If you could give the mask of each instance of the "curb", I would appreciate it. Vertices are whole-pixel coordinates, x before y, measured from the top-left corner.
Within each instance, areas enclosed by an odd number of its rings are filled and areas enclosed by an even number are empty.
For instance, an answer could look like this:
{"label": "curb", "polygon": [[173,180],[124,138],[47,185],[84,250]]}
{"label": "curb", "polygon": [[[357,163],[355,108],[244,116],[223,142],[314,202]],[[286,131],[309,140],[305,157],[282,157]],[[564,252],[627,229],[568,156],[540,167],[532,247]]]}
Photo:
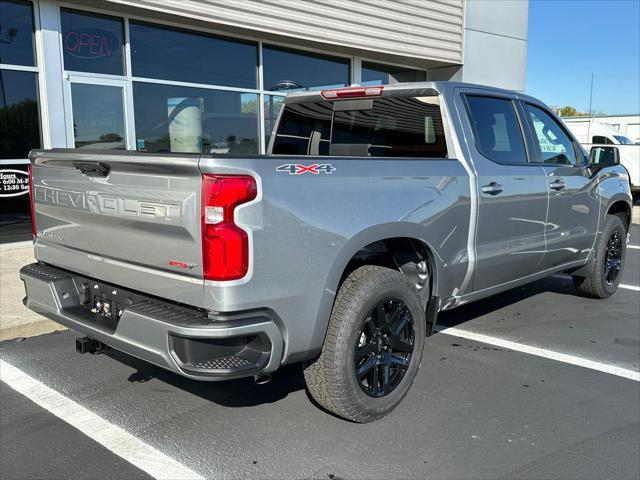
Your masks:
{"label": "curb", "polygon": [[34,262],[33,251],[33,245],[31,241],[0,244],[0,341],[10,340],[15,338],[35,336],[66,329],[63,326],[29,310],[23,305],[22,300],[25,295],[23,285],[19,278],[19,270],[23,265]]}
{"label": "curb", "polygon": [[33,242],[29,240],[28,241],[14,242],[4,244],[0,244],[0,253],[28,248],[33,248]]}
{"label": "curb", "polygon": [[35,320],[23,325],[19,325],[12,327],[4,328],[0,328],[0,342],[5,341],[14,340],[20,338],[27,338],[65,330],[67,328],[43,317],[41,320]]}

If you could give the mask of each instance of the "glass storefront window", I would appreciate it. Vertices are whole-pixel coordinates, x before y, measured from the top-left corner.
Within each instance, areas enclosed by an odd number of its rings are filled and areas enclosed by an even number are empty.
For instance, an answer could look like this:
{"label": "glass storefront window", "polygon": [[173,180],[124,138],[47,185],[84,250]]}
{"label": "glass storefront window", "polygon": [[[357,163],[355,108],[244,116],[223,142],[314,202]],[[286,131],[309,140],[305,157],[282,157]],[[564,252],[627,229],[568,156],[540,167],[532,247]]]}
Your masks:
{"label": "glass storefront window", "polygon": [[66,9],[61,9],[62,41],[64,60],[64,68],[67,70],[116,75],[124,75],[124,26],[121,18],[74,11]]}
{"label": "glass storefront window", "polygon": [[379,64],[368,62],[362,62],[362,72],[361,76],[363,85],[393,84],[407,82],[413,82],[426,81],[426,72],[422,70],[417,70],[389,65]]}
{"label": "glass storefront window", "polygon": [[74,83],[71,86],[75,148],[125,149],[125,136],[123,102],[123,89],[116,86]]}
{"label": "glass storefront window", "polygon": [[30,150],[41,146],[37,94],[37,74],[33,72],[28,72],[8,70],[0,70],[0,159],[26,159]]}
{"label": "glass storefront window", "polygon": [[7,64],[30,66],[35,66],[33,8],[30,2],[15,0],[0,0],[0,63]]}
{"label": "glass storefront window", "polygon": [[28,156],[29,150],[41,147],[38,101],[38,73],[30,71],[20,71],[21,67],[35,67],[34,32],[34,22],[33,7],[31,2],[20,0],[0,0],[0,64],[17,66],[19,70],[0,69],[0,160],[17,160],[15,164],[10,162],[0,165],[0,243],[28,240],[31,236],[27,166],[23,162]]}
{"label": "glass storefront window", "polygon": [[133,76],[215,85],[228,86],[257,89],[257,44],[226,39],[205,34],[136,22],[130,22],[130,35]]}
{"label": "glass storefront window", "polygon": [[263,60],[264,90],[312,90],[324,88],[331,88],[347,86],[350,80],[349,75],[350,63],[348,59],[304,52],[288,50],[269,46],[263,46]]}
{"label": "glass storefront window", "polygon": [[157,152],[193,152],[243,154],[257,154],[259,149],[258,136],[258,95],[254,94],[138,82],[134,82],[133,91],[137,149],[142,151]]}

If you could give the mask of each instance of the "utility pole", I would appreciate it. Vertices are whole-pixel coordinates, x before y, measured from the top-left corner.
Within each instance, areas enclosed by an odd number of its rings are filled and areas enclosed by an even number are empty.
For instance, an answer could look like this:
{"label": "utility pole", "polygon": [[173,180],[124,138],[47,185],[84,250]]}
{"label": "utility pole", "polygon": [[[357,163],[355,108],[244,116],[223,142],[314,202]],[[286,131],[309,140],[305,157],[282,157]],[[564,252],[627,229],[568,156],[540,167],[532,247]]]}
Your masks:
{"label": "utility pole", "polygon": [[590,135],[590,130],[591,124],[593,120],[592,101],[593,97],[594,73],[593,72],[591,75],[590,95],[589,104],[589,119],[588,128],[587,141],[590,145],[592,143]]}

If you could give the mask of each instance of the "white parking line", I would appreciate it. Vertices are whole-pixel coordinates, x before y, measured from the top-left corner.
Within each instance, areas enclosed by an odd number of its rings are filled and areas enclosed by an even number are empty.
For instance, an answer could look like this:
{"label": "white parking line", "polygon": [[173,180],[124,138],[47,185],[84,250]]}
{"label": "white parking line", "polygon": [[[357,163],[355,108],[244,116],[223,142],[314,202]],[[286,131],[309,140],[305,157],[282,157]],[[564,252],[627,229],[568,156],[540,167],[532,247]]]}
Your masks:
{"label": "white parking line", "polygon": [[13,389],[62,420],[74,427],[90,438],[133,465],[157,479],[205,479],[203,477],[127,432],[52,389],[10,364],[0,359],[0,379]]}
{"label": "white parking line", "polygon": [[586,359],[579,357],[511,341],[486,335],[471,332],[458,328],[453,327],[449,328],[437,328],[438,332],[444,334],[475,341],[541,357],[586,368],[618,376],[640,382],[640,372]]}
{"label": "white parking line", "polygon": [[635,291],[640,291],[640,287],[632,285],[624,284],[619,284],[619,288],[627,289]]}
{"label": "white parking line", "polygon": [[640,246],[634,245],[627,245],[627,248],[631,249],[635,249],[640,250]]}

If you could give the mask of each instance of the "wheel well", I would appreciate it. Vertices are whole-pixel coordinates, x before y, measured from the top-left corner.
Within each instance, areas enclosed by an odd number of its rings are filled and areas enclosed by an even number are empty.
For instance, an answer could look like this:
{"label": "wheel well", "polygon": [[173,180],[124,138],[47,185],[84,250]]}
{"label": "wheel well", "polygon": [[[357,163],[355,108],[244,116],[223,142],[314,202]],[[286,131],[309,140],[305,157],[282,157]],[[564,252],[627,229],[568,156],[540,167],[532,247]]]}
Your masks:
{"label": "wheel well", "polygon": [[425,307],[429,302],[434,293],[435,277],[435,271],[433,259],[430,249],[425,243],[415,238],[403,237],[396,237],[377,241],[367,245],[356,252],[347,265],[340,280],[340,285],[352,271],[364,265],[376,265],[394,269],[401,271],[415,287]]}
{"label": "wheel well", "polygon": [[628,233],[631,219],[631,208],[626,202],[622,201],[617,201],[610,206],[606,214],[615,215],[620,217],[625,227],[625,229]]}

